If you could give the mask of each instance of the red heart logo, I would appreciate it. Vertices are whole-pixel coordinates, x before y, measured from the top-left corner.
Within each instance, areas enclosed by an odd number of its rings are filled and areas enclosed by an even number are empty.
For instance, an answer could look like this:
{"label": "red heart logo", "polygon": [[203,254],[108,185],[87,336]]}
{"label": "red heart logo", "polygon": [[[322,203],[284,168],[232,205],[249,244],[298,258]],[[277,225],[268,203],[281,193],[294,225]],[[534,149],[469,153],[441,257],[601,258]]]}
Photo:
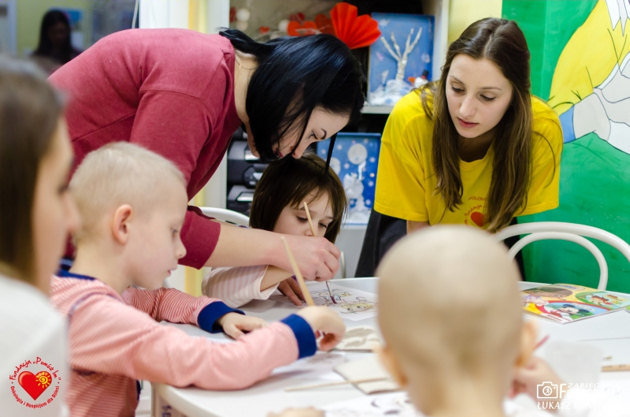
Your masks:
{"label": "red heart logo", "polygon": [[50,373],[46,371],[41,371],[35,375],[28,371],[23,371],[18,377],[18,382],[21,387],[35,400],[48,388],[52,381],[52,377]]}
{"label": "red heart logo", "polygon": [[476,211],[471,213],[471,219],[474,223],[480,227],[482,227],[484,224],[484,217],[482,213]]}

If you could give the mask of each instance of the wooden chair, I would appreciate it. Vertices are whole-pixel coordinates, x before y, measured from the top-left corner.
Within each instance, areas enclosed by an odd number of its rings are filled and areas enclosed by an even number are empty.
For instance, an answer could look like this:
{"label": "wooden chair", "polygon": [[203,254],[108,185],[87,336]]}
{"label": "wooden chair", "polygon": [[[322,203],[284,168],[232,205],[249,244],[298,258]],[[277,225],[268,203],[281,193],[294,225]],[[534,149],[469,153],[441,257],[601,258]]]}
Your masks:
{"label": "wooden chair", "polygon": [[236,225],[243,226],[249,226],[249,217],[239,212],[229,209],[203,206],[199,208],[204,215],[218,219],[218,220],[228,222]]}

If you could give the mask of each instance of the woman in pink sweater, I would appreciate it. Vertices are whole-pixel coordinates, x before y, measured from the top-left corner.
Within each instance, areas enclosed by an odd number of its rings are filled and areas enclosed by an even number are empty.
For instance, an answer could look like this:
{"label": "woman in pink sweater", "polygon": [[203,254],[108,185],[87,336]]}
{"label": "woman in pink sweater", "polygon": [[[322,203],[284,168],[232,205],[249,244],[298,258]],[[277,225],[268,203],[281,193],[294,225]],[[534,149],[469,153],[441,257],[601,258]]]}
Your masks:
{"label": "woman in pink sweater", "polygon": [[[127,141],[142,145],[172,160],[184,174],[188,199],[192,199],[213,175],[227,150],[232,135],[239,126],[244,126],[252,153],[265,159],[274,159],[289,155],[298,159],[309,145],[332,136],[358,115],[363,104],[359,69],[349,49],[337,37],[322,34],[257,43],[239,31],[225,30],[216,36],[178,29],[130,29],[107,36],[52,74],[50,81],[71,95],[67,116],[77,164],[90,151],[112,141]],[[193,267],[214,266],[273,265],[291,271],[279,234],[262,230],[232,228],[203,216],[197,208],[189,207],[181,236],[188,253],[180,262]],[[325,280],[333,277],[338,269],[340,252],[333,243],[322,237],[284,235],[305,278]]]}

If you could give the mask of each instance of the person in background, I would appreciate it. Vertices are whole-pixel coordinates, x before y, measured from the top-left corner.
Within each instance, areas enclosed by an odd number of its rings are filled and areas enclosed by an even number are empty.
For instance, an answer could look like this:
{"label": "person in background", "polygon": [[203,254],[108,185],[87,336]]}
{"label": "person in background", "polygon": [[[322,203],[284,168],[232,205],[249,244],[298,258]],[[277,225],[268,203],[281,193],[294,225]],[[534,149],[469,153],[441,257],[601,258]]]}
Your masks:
{"label": "person in background", "polygon": [[[278,322],[269,324],[258,318],[246,316],[217,299],[190,296],[177,290],[161,287],[165,278],[170,275],[186,252],[180,236],[187,209],[186,181],[180,170],[169,160],[136,144],[115,141],[88,154],[77,169],[69,185],[83,220],[82,227],[75,232],[76,258],[69,271],[60,270],[59,277],[52,277],[52,303],[67,317],[69,324],[71,377],[68,403],[73,416],[117,415],[133,415],[138,402],[137,379],[165,383],[180,387],[192,385],[207,389],[241,389],[267,377],[274,368],[291,363],[300,358],[313,355],[317,349],[316,335],[322,335],[318,345],[325,350],[332,349],[341,339],[346,329],[339,315],[326,307],[306,307]],[[163,321],[193,324],[209,332],[223,332],[235,339],[234,343],[216,343],[207,338],[191,336],[179,328],[159,324]]]}
{"label": "person in background", "polygon": [[[46,82],[46,75],[32,63],[0,55],[0,336],[0,411],[7,416],[33,416],[34,410],[27,405],[37,406],[38,415],[59,417],[68,415],[65,399],[69,374],[67,363],[66,321],[50,304],[48,298],[50,277],[55,271],[64,250],[68,234],[77,228],[79,221],[77,211],[67,188],[72,161],[72,150],[63,114],[64,103],[60,95]],[[24,389],[22,377],[49,372],[45,379],[39,381],[45,389],[37,395]],[[45,368],[36,362],[38,357],[52,368]]]}
{"label": "person in background", "polygon": [[[313,236],[303,204],[307,204],[316,236],[322,236],[334,243],[340,229],[347,202],[343,186],[334,171],[326,165],[324,160],[312,153],[306,153],[300,159],[284,158],[270,163],[265,169],[256,187],[250,211],[250,226],[279,233]],[[241,306],[254,299],[267,299],[284,280],[292,275],[274,266],[259,266],[228,268],[213,268],[203,281],[203,293],[208,296],[220,298],[230,306],[235,307]],[[291,286],[283,290],[290,300],[297,305],[301,305],[301,292],[295,280],[290,279]]]}
{"label": "person in background", "polygon": [[[349,48],[335,36],[322,34],[273,40],[267,43],[258,43],[239,31],[227,29],[212,35],[184,29],[129,29],[106,36],[51,75],[50,82],[70,94],[71,99],[67,115],[77,163],[89,152],[113,141],[124,141],[139,144],[172,160],[184,174],[188,199],[192,199],[211,178],[227,150],[232,134],[243,124],[250,151],[265,160],[287,157],[300,158],[309,145],[332,136],[353,119],[359,116],[363,101],[360,70]],[[288,271],[292,269],[279,234],[260,229],[231,227],[202,215],[198,207],[190,207],[181,233],[188,254],[179,262],[194,267],[273,265]],[[305,278],[327,280],[334,276],[339,266],[340,251],[326,238],[285,234],[286,239]]]}
{"label": "person in background", "polygon": [[44,70],[50,74],[58,68],[72,59],[79,55],[81,51],[72,46],[71,39],[71,30],[69,18],[66,13],[60,10],[50,9],[42,18],[38,44],[31,56]]}

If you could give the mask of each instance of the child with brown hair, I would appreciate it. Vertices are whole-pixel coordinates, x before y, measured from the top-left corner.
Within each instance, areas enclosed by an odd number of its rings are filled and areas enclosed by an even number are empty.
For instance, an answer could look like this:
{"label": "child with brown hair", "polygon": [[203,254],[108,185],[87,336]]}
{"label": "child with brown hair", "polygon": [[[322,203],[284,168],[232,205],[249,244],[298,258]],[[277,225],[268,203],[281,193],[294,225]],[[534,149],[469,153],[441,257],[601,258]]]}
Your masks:
{"label": "child with brown hair", "polygon": [[[250,227],[286,234],[309,236],[313,235],[303,203],[306,201],[316,236],[323,236],[333,243],[338,235],[347,205],[347,201],[343,186],[334,171],[326,165],[324,160],[314,154],[305,154],[299,159],[288,157],[273,162],[268,165],[256,187],[250,212]],[[220,298],[233,307],[238,307],[254,299],[267,299],[278,288],[297,305],[301,304],[300,298],[301,292],[291,273],[275,267],[263,265],[264,266],[213,268],[204,280],[203,291],[205,295]]]}
{"label": "child with brown hair", "polygon": [[[186,252],[180,237],[188,202],[184,177],[174,164],[158,154],[129,143],[117,142],[92,151],[82,162],[72,178],[70,187],[84,222],[75,236],[76,258],[71,268],[52,280],[52,302],[69,320],[71,380],[68,402],[73,416],[104,415],[133,415],[138,399],[137,379],[141,379],[179,386],[193,385],[208,389],[236,389],[246,387],[268,376],[274,368],[314,354],[317,348],[316,331],[325,334],[319,341],[319,348],[326,350],[336,346],[346,328],[338,314],[324,307],[307,307],[279,322],[268,324],[258,318],[247,317],[216,299],[190,296],[173,289],[161,288],[163,281],[177,266],[177,262]],[[189,323],[211,332],[221,331],[238,340],[230,344],[214,343],[207,338],[191,337],[176,327],[160,325],[163,320],[178,323]]]}

